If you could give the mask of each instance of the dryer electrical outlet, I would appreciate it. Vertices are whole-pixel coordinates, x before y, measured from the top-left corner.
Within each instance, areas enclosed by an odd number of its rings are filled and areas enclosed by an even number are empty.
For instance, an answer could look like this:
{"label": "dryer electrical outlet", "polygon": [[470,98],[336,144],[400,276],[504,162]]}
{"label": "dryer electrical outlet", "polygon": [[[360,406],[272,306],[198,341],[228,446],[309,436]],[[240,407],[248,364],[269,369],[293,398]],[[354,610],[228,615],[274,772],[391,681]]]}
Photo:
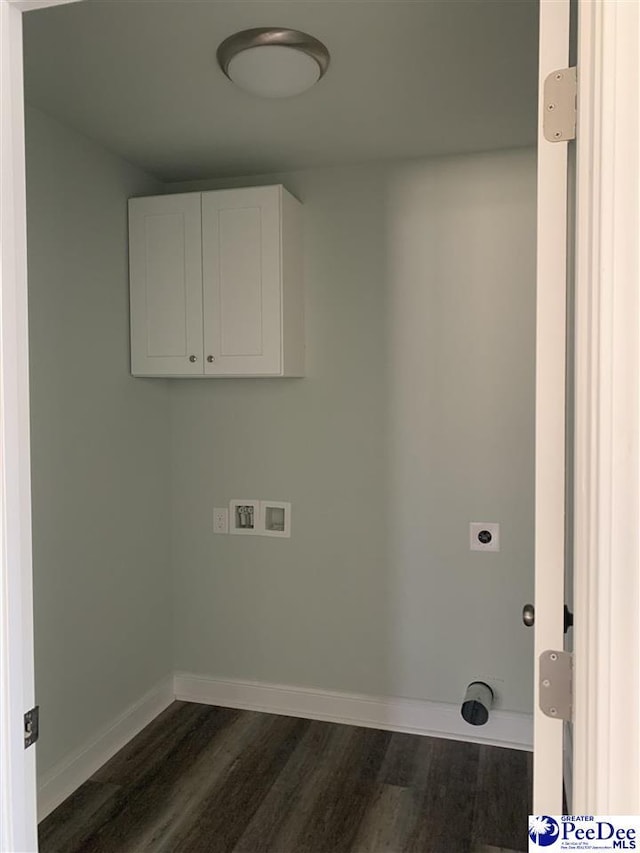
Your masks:
{"label": "dryer electrical outlet", "polygon": [[495,522],[473,522],[469,524],[470,542],[470,550],[496,552],[500,550],[500,524]]}

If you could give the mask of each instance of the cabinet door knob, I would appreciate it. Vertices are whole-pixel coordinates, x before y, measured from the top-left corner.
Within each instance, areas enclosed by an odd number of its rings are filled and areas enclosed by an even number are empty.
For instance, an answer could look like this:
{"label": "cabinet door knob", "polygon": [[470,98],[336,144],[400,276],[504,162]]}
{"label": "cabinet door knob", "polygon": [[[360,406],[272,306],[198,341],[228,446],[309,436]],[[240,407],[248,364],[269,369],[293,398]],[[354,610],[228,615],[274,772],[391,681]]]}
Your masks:
{"label": "cabinet door knob", "polygon": [[212,355],[208,355],[207,358],[207,362],[211,363],[215,361],[215,357]]}
{"label": "cabinet door knob", "polygon": [[189,356],[189,360],[191,363],[195,363],[197,360],[197,356],[195,355],[191,355]]}

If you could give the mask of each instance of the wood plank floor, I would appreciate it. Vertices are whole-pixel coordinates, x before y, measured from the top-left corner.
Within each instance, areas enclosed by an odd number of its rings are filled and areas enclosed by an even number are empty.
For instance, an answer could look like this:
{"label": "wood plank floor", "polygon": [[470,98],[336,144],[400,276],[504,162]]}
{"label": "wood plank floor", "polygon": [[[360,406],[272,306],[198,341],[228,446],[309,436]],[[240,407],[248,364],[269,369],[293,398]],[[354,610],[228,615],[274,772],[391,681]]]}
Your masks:
{"label": "wood plank floor", "polygon": [[79,789],[40,825],[40,853],[313,853],[493,853],[527,850],[527,816],[531,805],[531,754],[498,748],[273,715],[175,702]]}

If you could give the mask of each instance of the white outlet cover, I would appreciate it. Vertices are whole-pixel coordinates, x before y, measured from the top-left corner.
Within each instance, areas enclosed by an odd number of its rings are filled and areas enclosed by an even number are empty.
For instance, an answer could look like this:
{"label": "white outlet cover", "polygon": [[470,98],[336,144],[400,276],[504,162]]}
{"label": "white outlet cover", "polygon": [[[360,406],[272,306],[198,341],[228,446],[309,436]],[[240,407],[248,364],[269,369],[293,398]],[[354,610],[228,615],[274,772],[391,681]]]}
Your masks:
{"label": "white outlet cover", "polygon": [[475,551],[481,551],[498,552],[500,549],[500,524],[495,522],[471,522],[469,526],[470,542],[470,550]]}
{"label": "white outlet cover", "polygon": [[214,506],[213,513],[213,532],[217,534],[227,534],[229,531],[229,511],[227,507],[221,507],[215,508]]}

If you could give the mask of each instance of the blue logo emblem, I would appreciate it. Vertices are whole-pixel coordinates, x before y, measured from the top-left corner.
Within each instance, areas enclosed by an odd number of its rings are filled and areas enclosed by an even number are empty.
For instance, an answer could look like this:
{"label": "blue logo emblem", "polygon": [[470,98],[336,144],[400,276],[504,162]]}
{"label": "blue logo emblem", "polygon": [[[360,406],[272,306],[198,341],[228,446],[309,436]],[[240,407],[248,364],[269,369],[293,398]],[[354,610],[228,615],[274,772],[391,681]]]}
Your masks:
{"label": "blue logo emblem", "polygon": [[558,824],[552,817],[546,816],[533,816],[529,822],[529,837],[533,842],[541,847],[549,846],[555,843],[559,837],[559,828]]}

